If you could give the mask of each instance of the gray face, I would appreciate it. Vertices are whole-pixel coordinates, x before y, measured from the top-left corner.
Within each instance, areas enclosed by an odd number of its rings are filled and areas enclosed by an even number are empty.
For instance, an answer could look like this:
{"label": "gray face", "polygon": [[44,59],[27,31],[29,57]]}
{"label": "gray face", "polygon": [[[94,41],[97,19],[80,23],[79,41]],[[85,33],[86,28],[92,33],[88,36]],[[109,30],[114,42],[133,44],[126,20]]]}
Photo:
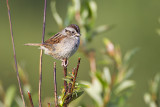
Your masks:
{"label": "gray face", "polygon": [[71,36],[73,36],[77,34],[76,30],[75,29],[70,27],[66,27],[65,30],[66,35]]}
{"label": "gray face", "polygon": [[71,36],[78,37],[80,36],[79,32],[77,32],[74,28],[70,27],[66,27],[64,30],[64,31],[67,36]]}

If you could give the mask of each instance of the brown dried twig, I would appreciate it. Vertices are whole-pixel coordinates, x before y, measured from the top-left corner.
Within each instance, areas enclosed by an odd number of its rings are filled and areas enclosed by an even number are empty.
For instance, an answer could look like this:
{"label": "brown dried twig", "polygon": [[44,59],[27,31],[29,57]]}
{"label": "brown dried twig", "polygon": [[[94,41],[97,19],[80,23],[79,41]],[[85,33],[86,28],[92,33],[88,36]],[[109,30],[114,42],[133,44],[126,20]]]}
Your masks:
{"label": "brown dried twig", "polygon": [[26,105],[24,99],[23,91],[21,85],[21,83],[19,75],[17,63],[16,56],[15,48],[13,34],[12,25],[11,21],[10,8],[8,2],[8,0],[6,0],[7,4],[8,12],[9,22],[10,26],[10,30],[12,42],[13,49],[14,57],[15,65],[17,76],[18,83],[21,96],[23,103],[24,107],[26,107]]}
{"label": "brown dried twig", "polygon": [[58,107],[58,103],[57,100],[58,102],[57,95],[57,88],[56,75],[56,63],[54,61],[54,90],[55,102],[55,107]]}
{"label": "brown dried twig", "polygon": [[[40,52],[40,57],[39,70],[39,107],[41,107],[42,106],[41,101],[41,91],[42,77],[42,57],[43,53],[42,52],[42,48]],[[46,14],[47,0],[45,0],[44,9],[44,14],[43,21],[43,25],[42,38],[42,43],[44,43],[45,29],[46,15]]]}
{"label": "brown dried twig", "polygon": [[78,58],[78,62],[77,66],[74,77],[72,86],[71,91],[72,92],[73,92],[75,85],[76,80],[79,68],[81,58]]}
{"label": "brown dried twig", "polygon": [[64,102],[65,102],[64,105],[64,107],[67,107],[67,103],[68,104],[71,102],[74,88],[75,88],[75,84],[78,72],[81,58],[78,58],[78,63],[76,68],[72,69],[72,71],[73,77],[71,77],[71,81],[73,81],[73,83],[69,83],[69,88],[68,93],[70,93],[70,95],[66,98]]}
{"label": "brown dried twig", "polygon": [[[74,76],[71,76],[71,80],[73,83],[73,79],[75,74],[75,68],[72,69],[72,75]],[[69,86],[68,92],[71,93],[72,85],[72,83],[69,83],[69,84],[68,88]]]}
{"label": "brown dried twig", "polygon": [[31,107],[35,107],[34,106],[32,99],[31,94],[28,90],[29,101],[30,100]]}
{"label": "brown dried twig", "polygon": [[[64,73],[64,78],[66,78],[67,75],[67,59],[65,59],[64,63],[66,66],[63,66],[64,70],[63,69]],[[67,81],[65,79],[64,81],[65,95],[67,92],[68,88]]]}

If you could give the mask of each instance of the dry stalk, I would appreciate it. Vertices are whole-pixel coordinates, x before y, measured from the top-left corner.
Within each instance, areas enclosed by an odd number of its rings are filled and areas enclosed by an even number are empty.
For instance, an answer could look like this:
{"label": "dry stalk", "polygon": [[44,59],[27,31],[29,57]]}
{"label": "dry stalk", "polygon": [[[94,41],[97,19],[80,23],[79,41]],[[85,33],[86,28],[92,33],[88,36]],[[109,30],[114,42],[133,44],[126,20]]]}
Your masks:
{"label": "dry stalk", "polygon": [[[66,66],[63,66],[64,70],[63,69],[64,73],[64,78],[66,78],[67,74],[67,60],[66,58],[64,62]],[[67,93],[68,88],[67,81],[65,79],[64,82],[65,94]]]}
{"label": "dry stalk", "polygon": [[58,103],[57,100],[58,102],[57,95],[57,88],[56,75],[56,63],[54,61],[54,90],[55,102],[55,107],[58,107]]}
{"label": "dry stalk", "polygon": [[[39,107],[41,107],[42,106],[41,101],[41,91],[42,77],[42,57],[43,53],[42,52],[42,48],[40,52],[40,57],[39,70]],[[42,38],[42,43],[44,43],[45,29],[46,15],[46,14],[47,0],[45,0],[44,9],[44,14],[43,21],[43,25]]]}
{"label": "dry stalk", "polygon": [[31,93],[28,91],[29,100],[30,100],[31,107],[35,107],[34,106],[32,99]]}
{"label": "dry stalk", "polygon": [[72,93],[74,89],[77,76],[80,63],[81,58],[78,58],[78,62],[75,73],[72,86],[71,91]]}
{"label": "dry stalk", "polygon": [[21,96],[23,103],[24,107],[26,107],[26,105],[24,99],[23,91],[21,85],[21,83],[18,70],[17,62],[16,55],[14,42],[13,33],[11,19],[10,8],[8,2],[8,0],[6,0],[7,4],[8,12],[9,22],[10,26],[10,30],[12,42],[13,49],[14,57],[15,65],[17,76],[18,83]]}

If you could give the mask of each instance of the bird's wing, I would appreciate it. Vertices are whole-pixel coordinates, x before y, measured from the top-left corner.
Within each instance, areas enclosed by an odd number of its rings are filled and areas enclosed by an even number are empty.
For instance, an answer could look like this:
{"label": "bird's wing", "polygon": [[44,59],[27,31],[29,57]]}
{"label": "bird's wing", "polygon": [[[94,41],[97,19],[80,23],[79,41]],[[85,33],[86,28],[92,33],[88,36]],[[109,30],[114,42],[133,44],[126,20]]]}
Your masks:
{"label": "bird's wing", "polygon": [[60,42],[61,40],[65,38],[65,36],[60,33],[58,33],[56,34],[44,42],[46,44],[56,44]]}

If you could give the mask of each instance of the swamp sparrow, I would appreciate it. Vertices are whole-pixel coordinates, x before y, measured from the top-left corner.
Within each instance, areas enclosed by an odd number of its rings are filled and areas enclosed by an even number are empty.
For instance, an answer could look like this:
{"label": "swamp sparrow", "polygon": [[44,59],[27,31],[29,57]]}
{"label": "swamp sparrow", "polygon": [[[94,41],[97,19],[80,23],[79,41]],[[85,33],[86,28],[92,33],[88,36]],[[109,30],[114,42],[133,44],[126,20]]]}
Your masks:
{"label": "swamp sparrow", "polygon": [[40,49],[43,49],[45,54],[50,55],[54,58],[62,61],[62,65],[67,67],[68,61],[66,65],[65,63],[65,60],[72,56],[77,50],[79,46],[80,40],[80,30],[78,26],[74,24],[72,24],[70,25],[65,28],[60,32],[56,34],[47,40],[43,43],[28,43],[24,45],[35,46],[40,46]]}

